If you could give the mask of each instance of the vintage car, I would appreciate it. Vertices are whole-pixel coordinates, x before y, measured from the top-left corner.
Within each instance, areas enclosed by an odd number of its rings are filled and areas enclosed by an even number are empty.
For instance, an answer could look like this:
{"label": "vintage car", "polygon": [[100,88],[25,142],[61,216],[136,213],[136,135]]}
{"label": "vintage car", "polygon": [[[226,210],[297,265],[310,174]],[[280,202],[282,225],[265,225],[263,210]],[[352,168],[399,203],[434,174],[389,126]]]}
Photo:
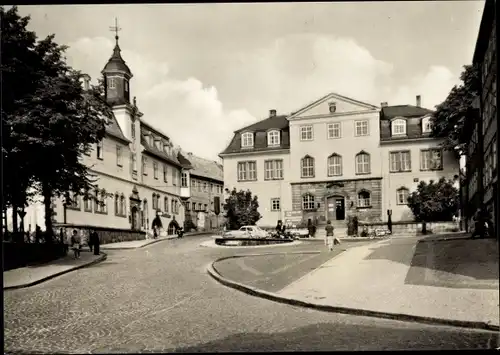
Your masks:
{"label": "vintage car", "polygon": [[292,227],[286,230],[294,237],[297,238],[307,238],[309,235],[309,230],[306,228],[305,227],[301,228],[296,227]]}
{"label": "vintage car", "polygon": [[269,236],[269,233],[257,226],[243,226],[238,230],[225,232],[224,237],[229,238],[265,238]]}

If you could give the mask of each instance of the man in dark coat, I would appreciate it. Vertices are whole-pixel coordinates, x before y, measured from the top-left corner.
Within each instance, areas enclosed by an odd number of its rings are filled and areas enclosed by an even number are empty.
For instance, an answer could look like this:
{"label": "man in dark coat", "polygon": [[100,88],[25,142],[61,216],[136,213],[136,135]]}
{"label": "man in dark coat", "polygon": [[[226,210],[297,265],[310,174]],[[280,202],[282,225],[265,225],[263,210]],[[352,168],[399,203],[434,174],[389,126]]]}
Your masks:
{"label": "man in dark coat", "polygon": [[91,245],[93,247],[94,255],[100,255],[100,240],[98,235],[96,231],[94,230],[93,229],[89,237],[89,245]]}

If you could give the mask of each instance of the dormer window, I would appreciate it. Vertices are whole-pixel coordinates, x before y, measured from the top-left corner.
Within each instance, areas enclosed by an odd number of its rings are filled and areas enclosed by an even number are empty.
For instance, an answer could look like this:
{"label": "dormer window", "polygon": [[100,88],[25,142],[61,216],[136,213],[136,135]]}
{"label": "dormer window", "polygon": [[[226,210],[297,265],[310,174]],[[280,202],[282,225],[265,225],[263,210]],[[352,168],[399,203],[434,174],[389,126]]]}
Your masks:
{"label": "dormer window", "polygon": [[244,148],[249,148],[254,146],[254,138],[253,133],[248,132],[242,134],[241,146]]}
{"label": "dormer window", "polygon": [[280,145],[280,132],[277,130],[272,130],[267,133],[268,146],[273,146]]}
{"label": "dormer window", "polygon": [[405,135],[406,133],[406,121],[403,119],[397,119],[393,121],[391,126],[392,128],[392,135]]}
{"label": "dormer window", "polygon": [[422,120],[422,133],[431,133],[432,131],[432,122],[430,117],[427,117]]}
{"label": "dormer window", "polygon": [[155,145],[158,150],[161,150],[161,142],[159,139],[155,141]]}

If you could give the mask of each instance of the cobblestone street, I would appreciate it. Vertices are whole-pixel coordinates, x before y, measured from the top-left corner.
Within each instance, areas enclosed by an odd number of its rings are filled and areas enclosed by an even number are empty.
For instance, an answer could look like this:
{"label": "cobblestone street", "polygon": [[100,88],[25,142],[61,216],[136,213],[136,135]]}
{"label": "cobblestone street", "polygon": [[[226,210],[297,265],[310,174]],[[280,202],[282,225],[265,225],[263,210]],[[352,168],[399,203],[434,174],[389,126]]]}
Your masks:
{"label": "cobblestone street", "polygon": [[[140,352],[155,351],[159,352],[321,350],[444,349],[484,349],[497,346],[498,337],[495,333],[443,327],[328,313],[289,306],[250,296],[223,286],[208,276],[205,269],[208,263],[219,257],[245,253],[254,254],[256,250],[203,248],[198,245],[209,238],[205,236],[164,241],[138,250],[108,251],[108,260],[88,268],[79,270],[29,288],[4,292],[5,352],[84,353]],[[325,249],[322,243],[305,242],[297,247],[274,247],[272,252]],[[268,251],[260,249],[258,253]]]}

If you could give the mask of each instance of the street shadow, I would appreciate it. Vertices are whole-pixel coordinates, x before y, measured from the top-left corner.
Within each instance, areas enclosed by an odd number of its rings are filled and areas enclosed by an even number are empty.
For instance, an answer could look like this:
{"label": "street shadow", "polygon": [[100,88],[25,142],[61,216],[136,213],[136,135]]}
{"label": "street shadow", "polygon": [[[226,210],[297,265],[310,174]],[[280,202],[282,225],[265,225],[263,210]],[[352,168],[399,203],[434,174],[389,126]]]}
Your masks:
{"label": "street shadow", "polygon": [[49,262],[41,264],[35,264],[27,265],[28,268],[33,269],[39,268],[56,265],[57,266],[78,266],[95,260],[98,256],[91,255],[90,256],[88,252],[85,256],[82,252],[82,259],[74,259],[74,257],[69,255],[58,259],[53,260]]}
{"label": "street shadow", "polygon": [[401,328],[378,326],[319,323],[318,324],[295,328],[291,331],[276,333],[238,333],[225,338],[192,346],[168,350],[167,352],[185,353],[192,352],[239,352],[272,351],[299,351],[366,350],[405,350],[409,349],[424,350],[486,349],[497,344],[500,335],[486,332],[468,332],[463,330],[438,327],[428,328],[423,326],[405,330],[403,322]]}

